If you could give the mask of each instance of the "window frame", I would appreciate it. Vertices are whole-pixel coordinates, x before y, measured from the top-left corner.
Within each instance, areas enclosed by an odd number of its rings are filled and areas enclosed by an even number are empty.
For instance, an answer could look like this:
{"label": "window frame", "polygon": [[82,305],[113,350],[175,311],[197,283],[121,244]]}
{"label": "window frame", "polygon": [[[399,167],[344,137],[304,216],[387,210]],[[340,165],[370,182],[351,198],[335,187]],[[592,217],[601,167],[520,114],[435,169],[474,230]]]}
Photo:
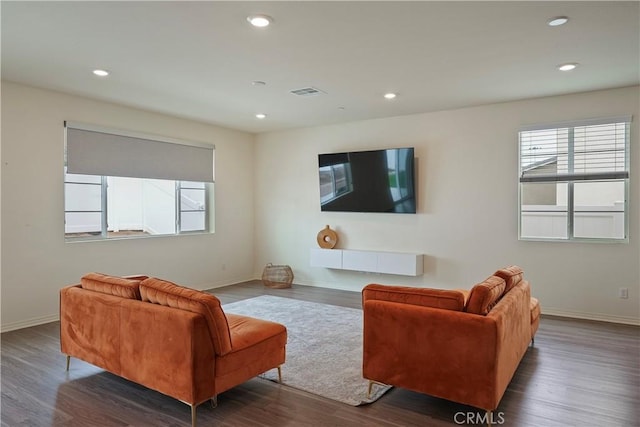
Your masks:
{"label": "window frame", "polygon": [[[71,180],[67,180],[67,176],[76,174],[67,174],[65,171],[64,176],[65,189],[63,193],[65,202],[64,215],[65,227],[66,225],[66,214],[87,212],[94,213],[101,213],[99,234],[87,236],[74,236],[70,233],[64,232],[64,238],[67,243],[78,242],[128,239],[162,237],[201,234],[212,234],[210,216],[212,208],[210,194],[212,190],[212,183],[203,182],[205,188],[201,188],[204,194],[204,225],[204,230],[193,230],[183,231],[181,228],[182,223],[181,214],[181,183],[189,181],[169,180],[166,181],[173,181],[175,189],[175,212],[174,233],[148,234],[122,235],[114,237],[109,237],[108,211],[108,198],[107,194],[109,177],[105,176],[95,176],[100,177],[100,183],[84,183]],[[67,195],[66,184],[70,184],[100,186],[101,211],[82,211],[66,210],[66,201]],[[143,180],[146,178],[130,178],[135,179]]]}
{"label": "window frame", "polygon": [[[176,194],[176,235],[210,233],[210,199],[211,183],[202,182],[203,186],[202,188],[186,186],[182,184],[193,181],[185,181],[175,180]],[[182,190],[199,190],[203,191],[204,199],[204,230],[191,230],[183,231],[182,226],[183,212],[191,213],[194,212],[200,212],[200,210],[188,210],[182,209]]]}
{"label": "window frame", "polygon": [[[130,239],[213,233],[215,174],[215,144],[182,140],[128,130],[109,128],[98,125],[64,120],[64,158],[63,179],[64,237],[66,242]],[[124,178],[142,180],[138,183],[144,186],[153,184],[152,180],[160,180],[171,186],[173,210],[170,222],[165,220],[159,233],[109,236],[109,178]],[[67,210],[69,184],[90,185],[87,183],[73,181],[74,176],[95,176],[93,185],[100,185],[100,210]],[[87,231],[67,232],[68,213],[100,213],[100,232],[95,217],[86,222]],[[202,190],[204,196],[193,199],[199,209],[191,210],[182,209],[182,190]],[[205,228],[183,230],[182,212],[204,212],[204,221],[198,216],[196,224]],[[97,194],[87,194],[91,199],[76,198],[70,200],[78,202],[91,201],[91,209],[96,208]],[[192,183],[200,188],[183,187],[183,183]],[[83,203],[71,203],[72,207],[84,208]],[[170,212],[171,208],[165,205],[160,211]],[[145,228],[150,224],[143,219],[140,224]],[[116,195],[113,202],[118,204]],[[146,184],[145,179],[152,181]],[[168,232],[172,227],[174,232]]]}
{"label": "window frame", "polygon": [[[616,117],[602,118],[565,122],[546,125],[534,125],[521,128],[518,133],[518,240],[525,241],[565,242],[612,243],[629,243],[629,232],[630,162],[631,129],[632,115]],[[523,153],[523,147],[522,132],[545,130],[556,130],[568,128],[568,147],[567,158],[570,165],[575,161],[576,153],[573,149],[575,139],[574,128],[625,123],[624,148],[624,172],[588,173],[579,174],[573,171],[563,174],[544,175],[539,177],[531,176],[525,178],[522,161]],[[616,182],[624,182],[624,200],[622,213],[624,218],[624,238],[608,237],[575,237],[575,213],[581,211],[575,207],[574,191],[576,183]],[[567,183],[567,205],[566,210],[567,218],[566,227],[567,237],[534,237],[522,235],[523,209],[523,185],[529,183]]]}

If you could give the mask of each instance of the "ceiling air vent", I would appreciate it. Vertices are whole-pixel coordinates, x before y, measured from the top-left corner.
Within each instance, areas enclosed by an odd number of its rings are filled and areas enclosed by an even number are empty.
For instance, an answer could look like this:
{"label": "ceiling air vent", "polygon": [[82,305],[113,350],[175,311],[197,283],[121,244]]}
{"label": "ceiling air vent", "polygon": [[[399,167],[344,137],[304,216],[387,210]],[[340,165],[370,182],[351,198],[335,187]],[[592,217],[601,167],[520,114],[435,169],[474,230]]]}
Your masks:
{"label": "ceiling air vent", "polygon": [[300,96],[313,96],[322,94],[326,93],[314,87],[305,87],[299,89],[291,90],[290,93]]}

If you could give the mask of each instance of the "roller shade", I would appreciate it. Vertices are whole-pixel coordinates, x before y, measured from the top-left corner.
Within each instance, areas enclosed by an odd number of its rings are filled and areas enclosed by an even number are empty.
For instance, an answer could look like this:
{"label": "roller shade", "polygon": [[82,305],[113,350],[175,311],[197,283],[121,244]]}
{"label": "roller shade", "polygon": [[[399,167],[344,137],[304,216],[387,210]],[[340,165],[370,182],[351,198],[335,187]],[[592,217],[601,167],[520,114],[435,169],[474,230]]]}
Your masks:
{"label": "roller shade", "polygon": [[102,129],[66,122],[65,126],[66,130],[66,164],[68,173],[94,175],[159,179],[204,182],[214,182],[214,147],[209,145],[164,141],[149,137]]}

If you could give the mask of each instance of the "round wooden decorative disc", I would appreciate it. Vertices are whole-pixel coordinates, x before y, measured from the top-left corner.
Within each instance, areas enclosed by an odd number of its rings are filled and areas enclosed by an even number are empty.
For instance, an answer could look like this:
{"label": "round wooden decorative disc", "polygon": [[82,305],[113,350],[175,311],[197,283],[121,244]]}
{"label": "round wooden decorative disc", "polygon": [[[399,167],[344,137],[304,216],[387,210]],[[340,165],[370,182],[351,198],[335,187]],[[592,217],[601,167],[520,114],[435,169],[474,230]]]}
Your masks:
{"label": "round wooden decorative disc", "polygon": [[338,239],[337,233],[331,229],[329,225],[325,225],[327,226],[317,234],[317,243],[321,248],[330,249],[334,248],[336,246]]}

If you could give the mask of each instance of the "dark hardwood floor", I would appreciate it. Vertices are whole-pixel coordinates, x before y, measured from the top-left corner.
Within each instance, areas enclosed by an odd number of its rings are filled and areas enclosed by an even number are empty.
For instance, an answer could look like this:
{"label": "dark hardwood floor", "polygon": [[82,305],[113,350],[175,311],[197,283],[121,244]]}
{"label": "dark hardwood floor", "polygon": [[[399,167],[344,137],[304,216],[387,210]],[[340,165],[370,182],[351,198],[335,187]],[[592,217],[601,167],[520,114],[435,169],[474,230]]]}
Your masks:
{"label": "dark hardwood floor", "polygon": [[[494,419],[496,425],[541,427],[566,426],[640,426],[640,327],[548,317],[543,317],[534,347],[529,348],[500,404]],[[6,427],[27,426],[133,426],[190,427],[190,411],[188,406],[166,396],[120,378],[76,359],[72,359],[69,373],[65,371],[65,357],[59,350],[59,322],[2,333],[1,380],[1,425]],[[198,426],[446,426],[469,425],[475,414],[484,414],[474,408],[400,389],[393,389],[375,403],[365,406],[353,407],[260,379],[253,379],[220,395],[218,407],[213,410],[207,403],[197,407]],[[361,308],[360,293],[294,285],[291,289],[269,289],[256,281],[211,290],[224,304],[264,294],[357,308]]]}

